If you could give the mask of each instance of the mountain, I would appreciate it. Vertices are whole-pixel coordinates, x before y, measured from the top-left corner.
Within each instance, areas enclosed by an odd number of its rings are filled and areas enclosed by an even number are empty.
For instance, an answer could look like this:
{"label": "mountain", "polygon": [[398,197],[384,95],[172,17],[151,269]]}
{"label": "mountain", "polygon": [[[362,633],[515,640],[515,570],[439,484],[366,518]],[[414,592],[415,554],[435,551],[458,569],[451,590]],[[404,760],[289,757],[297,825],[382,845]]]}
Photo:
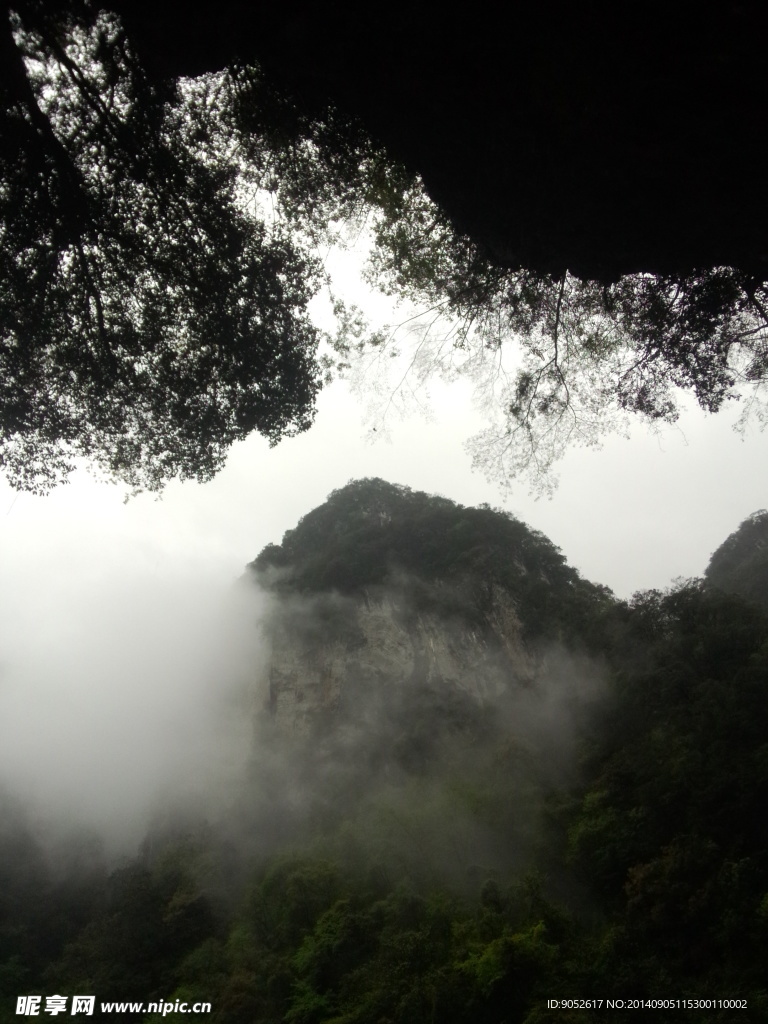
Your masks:
{"label": "mountain", "polygon": [[505,701],[522,688],[533,687],[542,672],[550,672],[555,649],[583,649],[599,615],[612,605],[611,593],[582,579],[550,541],[509,515],[487,507],[465,508],[450,501],[376,479],[353,481],[303,518],[279,545],[268,545],[249,567],[251,577],[275,597],[275,609],[266,630],[271,646],[270,668],[262,686],[270,714],[287,731],[311,732],[313,723],[335,716],[368,715],[370,706],[397,699],[431,705],[430,730],[441,713],[449,717]]}
{"label": "mountain", "polygon": [[614,619],[618,605],[609,591],[582,579],[550,541],[509,514],[487,507],[467,508],[446,499],[376,479],[362,479],[335,491],[276,544],[268,545],[249,566],[245,582],[256,585],[269,604],[261,626],[268,650],[256,680],[256,759],[269,776],[268,797],[242,807],[241,820],[278,822],[283,835],[304,843],[307,826],[334,846],[341,832],[362,861],[383,861],[400,876],[443,882],[461,891],[481,877],[546,863],[550,854],[542,850],[547,793],[579,774],[577,748],[592,733],[607,684],[602,623]]}
{"label": "mountain", "polygon": [[705,578],[710,585],[728,593],[739,595],[745,599],[768,608],[768,510],[759,510],[743,521],[737,530],[726,539],[714,553],[705,572]]}
{"label": "mountain", "polygon": [[211,1005],[192,1017],[212,1024],[414,1024],[433,1019],[449,1024],[545,1024],[622,1018],[630,997],[657,1022],[674,1024],[686,1006],[698,1021],[768,1020],[765,962],[768,955],[768,686],[768,616],[760,606],[722,588],[758,578],[766,513],[756,513],[714,554],[707,577],[621,601],[580,577],[549,540],[502,511],[470,508],[378,480],[360,480],[339,490],[251,563],[243,585],[258,587],[268,645],[256,687],[257,719],[251,765],[213,821],[178,818],[152,828],[138,856],[109,873],[93,864],[82,841],[69,869],[29,826],[23,808],[0,796],[0,1022],[12,1021],[18,994],[91,992],[100,1000],[161,1000],[162,1010],[124,1018],[155,1024],[175,1006]]}
{"label": "mountain", "polygon": [[[277,801],[284,808],[300,794],[315,833],[353,875],[361,867],[412,882],[420,893],[461,893],[477,909],[473,924],[453,918],[454,939],[437,953],[445,922],[420,940],[436,959],[431,966],[397,968],[411,977],[441,979],[440,1019],[540,1022],[546,992],[619,985],[651,1001],[663,990],[690,994],[717,978],[719,990],[746,993],[757,1014],[768,1013],[762,962],[768,945],[768,828],[760,809],[768,798],[768,766],[764,728],[768,707],[768,623],[761,609],[743,599],[758,593],[767,514],[757,513],[714,555],[706,578],[618,602],[607,590],[582,579],[548,539],[502,511],[468,507],[378,480],[360,480],[343,487],[252,562],[248,573],[274,600],[266,631],[273,646],[258,698],[265,706],[259,743],[283,751]],[[376,987],[387,974],[386,931],[371,923],[375,947],[330,981],[308,969],[299,974],[323,1009],[307,1020],[364,1020],[373,991],[388,1020],[424,1019],[427,1003],[412,1018]],[[333,915],[317,922],[311,944],[341,927]],[[723,1002],[708,1019],[726,1021],[735,1004]],[[349,908],[378,906],[373,896],[359,901],[346,890]]]}

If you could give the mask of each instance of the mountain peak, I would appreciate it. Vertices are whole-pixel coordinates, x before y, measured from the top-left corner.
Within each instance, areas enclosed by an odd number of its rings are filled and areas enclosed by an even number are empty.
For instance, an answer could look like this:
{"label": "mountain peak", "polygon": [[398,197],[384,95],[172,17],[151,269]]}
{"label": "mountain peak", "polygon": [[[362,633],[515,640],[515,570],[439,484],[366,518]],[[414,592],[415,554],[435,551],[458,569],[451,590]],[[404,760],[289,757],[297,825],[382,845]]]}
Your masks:
{"label": "mountain peak", "polygon": [[610,599],[610,592],[585,581],[549,540],[508,513],[485,506],[465,507],[447,499],[374,478],[353,481],[332,493],[324,503],[304,516],[293,530],[286,532],[280,545],[268,545],[248,567],[263,586],[276,591],[309,594],[329,592],[356,596],[368,588],[386,586],[397,580],[399,589],[408,578],[421,590],[439,585],[445,593],[461,588],[471,604],[484,608],[492,587],[504,589],[516,607],[524,632],[531,636],[559,634],[576,628],[585,608]]}

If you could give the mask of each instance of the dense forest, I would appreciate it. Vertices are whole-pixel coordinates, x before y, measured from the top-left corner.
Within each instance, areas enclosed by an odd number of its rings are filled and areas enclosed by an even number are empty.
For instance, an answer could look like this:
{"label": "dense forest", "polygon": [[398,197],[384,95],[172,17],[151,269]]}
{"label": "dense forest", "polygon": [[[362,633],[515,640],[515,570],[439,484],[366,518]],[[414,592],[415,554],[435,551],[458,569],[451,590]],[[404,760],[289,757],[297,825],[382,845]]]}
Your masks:
{"label": "dense forest", "polygon": [[[732,1000],[746,1000],[745,1020],[763,1019],[768,1011],[764,964],[768,950],[768,747],[766,743],[768,648],[765,578],[765,512],[755,513],[715,552],[704,577],[622,601],[580,577],[548,540],[502,511],[468,507],[370,479],[344,487],[254,560],[240,585],[264,587],[278,603],[334,591],[346,599],[407,576],[415,606],[461,592],[481,608],[484,590],[496,584],[515,596],[524,642],[532,652],[558,651],[564,680],[557,729],[523,735],[497,705],[466,701],[442,707],[415,691],[392,706],[387,742],[394,752],[385,772],[368,775],[363,754],[373,737],[362,735],[355,748],[336,742],[339,722],[330,717],[311,735],[289,739],[274,731],[268,711],[256,715],[253,764],[216,820],[197,820],[169,810],[149,831],[138,853],[117,864],[104,861],[95,836],[77,833],[52,839],[11,794],[5,794],[0,819],[0,1020],[12,1020],[18,994],[96,993],[97,1000],[211,1002],[211,1021],[304,1024],[581,1021],[628,1018],[614,1009],[550,1008],[548,1000],[596,999],[693,1000],[689,1020],[737,1020]],[[651,1001],[642,1012],[650,1020],[678,1020],[682,1010]],[[553,769],[569,710],[573,753]],[[587,703],[573,703],[592,675],[602,681]],[[162,1016],[127,1012],[101,1019],[159,1020]],[[409,751],[396,743],[407,731]]]}

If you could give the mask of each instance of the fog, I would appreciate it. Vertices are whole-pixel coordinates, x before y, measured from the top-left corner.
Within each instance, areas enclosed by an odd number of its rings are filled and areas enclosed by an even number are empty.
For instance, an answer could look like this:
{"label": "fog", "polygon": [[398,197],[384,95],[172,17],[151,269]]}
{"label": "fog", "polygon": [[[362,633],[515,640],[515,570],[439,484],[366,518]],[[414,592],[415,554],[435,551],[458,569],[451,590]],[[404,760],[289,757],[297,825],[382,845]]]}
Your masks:
{"label": "fog", "polygon": [[[65,832],[98,836],[111,862],[135,856],[149,832],[172,819],[210,823],[243,865],[292,845],[322,838],[356,848],[359,856],[461,885],[474,870],[518,870],[531,862],[538,850],[546,790],[575,778],[578,744],[604,691],[602,668],[557,646],[536,651],[526,678],[516,678],[502,651],[490,651],[487,669],[495,679],[510,677],[508,689],[480,693],[471,672],[448,685],[387,675],[386,668],[367,680],[348,668],[342,698],[303,728],[267,713],[269,636],[281,635],[313,658],[312,648],[335,636],[345,645],[355,628],[355,601],[336,596],[314,599],[269,596],[252,581],[228,576],[212,563],[155,556],[128,545],[124,551],[103,551],[103,562],[80,566],[73,550],[70,571],[45,572],[45,558],[29,559],[30,570],[0,602],[5,629],[0,680],[0,787],[22,804],[38,838],[52,848]],[[404,579],[377,595],[410,616]],[[448,633],[462,622],[455,594],[444,609]]]}
{"label": "fog", "polygon": [[[427,589],[433,589],[437,614],[426,624],[426,645],[447,645],[468,632],[458,593],[401,576],[392,587],[367,588],[362,605],[386,606],[393,622],[392,634],[382,638],[375,624],[365,640],[360,628],[361,601],[331,593],[308,598],[292,594],[269,603],[265,628],[284,654],[290,648],[306,674],[295,681],[295,704],[274,700],[270,715],[267,679],[262,675],[256,708],[260,708],[250,783],[230,835],[256,853],[268,854],[295,844],[320,843],[330,854],[384,867],[392,877],[420,878],[425,884],[446,883],[460,890],[493,872],[505,877],[536,866],[544,836],[546,799],[554,789],[578,782],[580,742],[599,728],[607,689],[607,670],[594,659],[551,643],[520,652],[517,660],[489,633],[482,656],[468,662],[461,678],[445,680],[430,674],[418,651],[419,612],[410,602],[415,592],[423,602]],[[402,627],[417,630],[404,644]]]}
{"label": "fog", "polygon": [[1,613],[5,628],[0,681],[0,781],[35,815],[49,824],[81,826],[96,830],[111,851],[129,853],[142,837],[151,818],[169,806],[213,814],[242,772],[252,746],[253,675],[258,671],[261,646],[258,624],[261,604],[258,592],[177,567],[175,572],[152,576],[141,563],[133,570],[124,563],[119,571],[90,578],[74,573],[65,578],[41,573],[26,582],[23,592],[5,593]]}

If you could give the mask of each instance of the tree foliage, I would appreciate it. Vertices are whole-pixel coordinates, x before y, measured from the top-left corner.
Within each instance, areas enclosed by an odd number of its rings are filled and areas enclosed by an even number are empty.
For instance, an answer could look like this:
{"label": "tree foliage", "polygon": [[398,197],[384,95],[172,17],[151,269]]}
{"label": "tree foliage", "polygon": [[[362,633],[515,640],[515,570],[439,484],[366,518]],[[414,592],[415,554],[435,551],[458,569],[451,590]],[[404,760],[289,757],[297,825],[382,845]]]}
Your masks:
{"label": "tree foliage", "polygon": [[[477,466],[501,481],[524,477],[535,486],[550,486],[555,463],[570,444],[594,445],[634,414],[651,423],[674,422],[685,391],[711,413],[741,397],[760,420],[768,360],[768,295],[759,270],[717,266],[589,280],[564,271],[507,264],[464,234],[428,195],[413,168],[405,169],[355,120],[328,103],[305,103],[278,90],[255,65],[235,64],[228,72],[175,83],[155,81],[145,71],[118,19],[73,0],[54,6],[23,0],[3,20],[2,289],[0,293],[0,353],[4,381],[0,405],[1,459],[14,485],[44,489],[66,476],[76,456],[84,456],[133,486],[158,488],[172,476],[211,478],[234,441],[257,429],[272,442],[308,427],[325,368],[318,356],[319,334],[306,309],[321,280],[317,247],[342,242],[344,224],[372,237],[369,280],[413,307],[413,318],[396,330],[367,328],[363,319],[337,302],[341,330],[336,342],[338,367],[384,397],[378,414],[437,375],[471,378],[490,423],[469,445]],[[385,368],[399,352],[408,364],[387,390]]]}
{"label": "tree foliage", "polygon": [[359,345],[357,366],[363,381],[388,374],[387,361],[401,350],[408,369],[397,363],[399,380],[380,390],[382,401],[373,410],[380,420],[401,401],[407,407],[409,394],[420,393],[436,375],[448,380],[469,377],[490,425],[468,443],[476,467],[503,484],[522,478],[536,489],[551,490],[554,464],[571,445],[597,446],[608,431],[626,428],[631,415],[652,424],[676,422],[686,392],[707,412],[717,412],[730,400],[746,399],[745,413],[765,420],[764,392],[768,376],[768,294],[763,280],[730,267],[705,268],[686,275],[635,274],[613,281],[580,280],[567,272],[558,277],[533,270],[498,266],[467,238],[462,237],[425,195],[414,188],[402,203],[383,212],[377,222],[369,279],[394,295],[406,295],[421,314],[368,346]]}
{"label": "tree foliage", "polygon": [[146,78],[117,19],[85,9],[63,21],[47,14],[42,4],[28,3],[4,17],[4,84],[1,210],[3,228],[0,315],[2,465],[14,486],[41,490],[66,477],[76,456],[87,456],[108,473],[136,487],[156,489],[173,476],[209,479],[222,464],[231,443],[257,430],[272,442],[309,427],[321,376],[317,355],[319,335],[306,310],[319,282],[317,263],[295,240],[246,212],[240,194],[243,186],[236,163],[215,138],[215,96],[207,85],[158,87]]}
{"label": "tree foliage", "polygon": [[768,292],[760,274],[731,267],[706,267],[682,273],[644,273],[594,280],[501,263],[463,233],[428,195],[421,182],[372,144],[360,126],[330,107],[310,116],[295,103],[271,90],[256,71],[240,71],[236,121],[246,140],[268,139],[274,190],[293,227],[312,225],[314,237],[329,240],[328,226],[361,218],[372,242],[366,276],[372,286],[410,304],[413,315],[393,329],[359,330],[354,343],[339,346],[342,367],[372,401],[374,419],[380,427],[389,412],[436,378],[470,377],[490,425],[468,444],[478,467],[497,480],[525,479],[536,488],[551,488],[553,466],[570,445],[597,445],[609,430],[624,428],[633,414],[651,424],[677,420],[682,395],[689,392],[706,412],[717,412],[730,400],[746,399],[745,413],[765,419],[763,396],[768,374]]}
{"label": "tree foliage", "polygon": [[739,528],[725,540],[713,554],[705,573],[705,578],[709,584],[724,591],[735,594],[768,608],[768,512],[760,509],[742,522]]}
{"label": "tree foliage", "polygon": [[655,592],[637,596],[628,612],[625,656],[620,660],[615,701],[604,739],[591,764],[592,781],[569,831],[574,861],[623,921],[622,957],[632,948],[659,959],[667,973],[678,980],[695,978],[702,972],[732,988],[762,987],[755,974],[754,952],[765,948],[766,936],[760,911],[768,870],[764,822],[754,810],[766,797],[766,747],[762,725],[767,710],[765,680],[768,633],[765,615],[757,608],[711,589],[698,580],[663,594]]}
{"label": "tree foliage", "polygon": [[584,580],[549,540],[508,513],[485,506],[468,509],[447,499],[376,479],[356,480],[333,492],[325,503],[303,517],[295,529],[285,533],[281,545],[268,545],[249,567],[264,584],[282,592],[314,593],[333,590],[352,595],[368,587],[386,586],[407,587],[415,606],[433,605],[444,614],[453,605],[471,618],[480,620],[492,603],[494,586],[501,587],[514,599],[523,627],[531,637],[549,635],[585,638],[588,623],[611,598],[610,591]]}

